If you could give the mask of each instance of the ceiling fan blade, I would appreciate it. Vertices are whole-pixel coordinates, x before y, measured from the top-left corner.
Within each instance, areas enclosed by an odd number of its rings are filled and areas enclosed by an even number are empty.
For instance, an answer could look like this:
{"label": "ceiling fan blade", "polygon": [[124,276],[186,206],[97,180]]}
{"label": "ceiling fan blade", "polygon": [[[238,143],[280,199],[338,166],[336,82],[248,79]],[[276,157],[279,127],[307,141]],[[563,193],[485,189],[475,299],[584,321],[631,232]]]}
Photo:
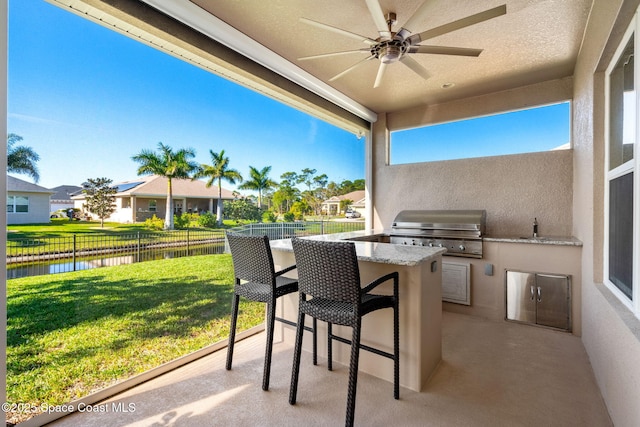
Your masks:
{"label": "ceiling fan blade", "polygon": [[380,86],[381,82],[387,66],[389,64],[383,63],[385,62],[380,62],[380,63],[375,81],[373,87],[376,88]]}
{"label": "ceiling fan blade", "polygon": [[409,38],[411,44],[414,45],[422,41],[426,40],[463,28],[492,19],[499,16],[506,14],[506,5],[502,5],[497,7],[449,23],[411,36]]}
{"label": "ceiling fan blade", "polygon": [[416,46],[410,46],[408,50],[409,53],[415,53],[432,54],[445,55],[468,56],[477,57],[482,53],[483,49],[466,48],[456,47],[437,46],[425,45],[418,45]]}
{"label": "ceiling fan blade", "polygon": [[333,81],[341,77],[357,68],[368,61],[376,57],[372,55],[356,63],[350,67],[340,73],[329,79],[329,81]]}
{"label": "ceiling fan blade", "polygon": [[431,77],[430,73],[420,64],[412,58],[404,54],[400,61],[402,63],[424,79],[426,80]]}
{"label": "ceiling fan blade", "polygon": [[363,48],[363,49],[344,51],[321,54],[297,58],[301,61],[313,59],[330,57],[343,55],[357,53],[371,53],[370,49],[366,48]]}
{"label": "ceiling fan blade", "polygon": [[299,20],[304,23],[326,30],[352,38],[362,42],[369,45],[373,45],[377,43],[376,41],[370,38],[335,27],[315,21],[305,18],[300,18]]}
{"label": "ceiling fan blade", "polygon": [[387,21],[378,0],[366,0],[367,6],[369,10],[374,22],[378,32],[383,39],[391,39],[391,33],[388,26]]}
{"label": "ceiling fan blade", "polygon": [[431,0],[425,0],[422,4],[403,26],[401,31],[405,31],[409,33],[416,32],[416,27],[417,23],[423,21],[426,17],[436,13],[432,13],[433,6],[435,2]]}

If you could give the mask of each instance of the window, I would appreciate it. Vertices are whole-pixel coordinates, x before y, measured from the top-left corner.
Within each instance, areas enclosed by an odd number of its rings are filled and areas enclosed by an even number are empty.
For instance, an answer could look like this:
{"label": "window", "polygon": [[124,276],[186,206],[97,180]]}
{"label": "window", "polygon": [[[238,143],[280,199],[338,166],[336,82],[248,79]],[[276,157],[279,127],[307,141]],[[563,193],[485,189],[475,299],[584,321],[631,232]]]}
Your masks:
{"label": "window", "polygon": [[156,212],[157,210],[157,201],[155,200],[149,200],[148,209],[148,210],[152,212]]}
{"label": "window", "polygon": [[7,213],[29,213],[29,198],[25,196],[7,196]]}
{"label": "window", "polygon": [[391,137],[391,164],[401,164],[515,154],[537,152],[570,148],[570,102],[543,106],[494,115],[392,132]]}
{"label": "window", "polygon": [[605,229],[604,261],[605,283],[636,315],[640,315],[640,308],[638,278],[638,228],[640,213],[635,206],[639,196],[638,176],[638,163],[634,152],[638,133],[638,95],[636,89],[639,74],[635,69],[635,37],[637,22],[635,18],[606,73],[607,119],[606,144]]}

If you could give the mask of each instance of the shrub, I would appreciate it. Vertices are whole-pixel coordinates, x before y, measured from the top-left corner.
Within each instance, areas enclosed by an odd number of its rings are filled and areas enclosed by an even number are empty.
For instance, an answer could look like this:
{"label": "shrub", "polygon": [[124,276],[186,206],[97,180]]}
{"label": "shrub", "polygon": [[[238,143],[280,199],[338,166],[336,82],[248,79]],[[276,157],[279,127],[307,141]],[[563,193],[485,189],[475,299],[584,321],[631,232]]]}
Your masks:
{"label": "shrub", "polygon": [[308,204],[304,201],[298,201],[294,203],[293,204],[290,210],[290,211],[294,216],[296,220],[302,220],[304,219],[304,215],[310,213],[311,209]]}
{"label": "shrub", "polygon": [[262,217],[262,212],[259,208],[249,201],[245,199],[237,199],[230,201],[224,201],[223,209],[226,217],[236,221],[244,220],[251,221],[259,221]]}
{"label": "shrub", "polygon": [[180,215],[174,215],[174,224],[175,228],[182,229],[188,228],[189,227],[191,218],[190,219],[190,214],[186,213],[184,213]]}
{"label": "shrub", "polygon": [[276,215],[271,211],[265,211],[262,215],[262,221],[265,222],[276,222]]}
{"label": "shrub", "polygon": [[210,212],[207,212],[200,214],[198,220],[198,225],[203,226],[201,227],[214,228],[216,225],[216,215]]}
{"label": "shrub", "polygon": [[159,218],[154,214],[152,218],[149,218],[145,220],[144,225],[147,229],[148,228],[155,230],[162,230],[164,227],[164,220],[163,220]]}
{"label": "shrub", "polygon": [[283,215],[284,222],[292,222],[295,220],[295,216],[294,213],[290,212],[288,212]]}

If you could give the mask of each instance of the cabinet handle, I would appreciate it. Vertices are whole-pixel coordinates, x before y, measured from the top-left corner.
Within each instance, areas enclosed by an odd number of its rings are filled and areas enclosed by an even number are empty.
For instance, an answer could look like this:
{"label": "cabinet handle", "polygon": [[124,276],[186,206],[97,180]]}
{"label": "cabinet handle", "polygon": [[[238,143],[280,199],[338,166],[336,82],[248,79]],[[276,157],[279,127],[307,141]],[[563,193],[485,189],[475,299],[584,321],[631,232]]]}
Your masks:
{"label": "cabinet handle", "polygon": [[541,302],[541,288],[539,287],[537,287],[537,301],[540,302]]}
{"label": "cabinet handle", "polygon": [[531,298],[529,298],[533,301],[535,298],[535,293],[534,286],[531,286],[530,289],[531,294]]}

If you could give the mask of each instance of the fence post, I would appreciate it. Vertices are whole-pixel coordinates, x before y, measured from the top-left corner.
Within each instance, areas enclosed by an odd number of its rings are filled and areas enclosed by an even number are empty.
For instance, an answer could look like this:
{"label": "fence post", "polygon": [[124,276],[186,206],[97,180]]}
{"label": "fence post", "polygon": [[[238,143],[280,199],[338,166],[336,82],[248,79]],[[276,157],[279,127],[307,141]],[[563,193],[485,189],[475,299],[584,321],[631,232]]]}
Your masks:
{"label": "fence post", "polygon": [[76,234],[73,234],[73,247],[72,251],[73,257],[72,263],[73,261],[73,271],[76,271]]}
{"label": "fence post", "polygon": [[321,234],[323,235],[325,234],[324,229],[324,221],[321,217]]}
{"label": "fence post", "polygon": [[186,238],[187,242],[187,246],[186,255],[189,256],[190,247],[189,236],[189,228],[187,228],[187,240]]}
{"label": "fence post", "polygon": [[137,231],[137,239],[136,258],[136,262],[140,262],[141,260],[140,256],[141,254],[141,240],[140,231]]}

